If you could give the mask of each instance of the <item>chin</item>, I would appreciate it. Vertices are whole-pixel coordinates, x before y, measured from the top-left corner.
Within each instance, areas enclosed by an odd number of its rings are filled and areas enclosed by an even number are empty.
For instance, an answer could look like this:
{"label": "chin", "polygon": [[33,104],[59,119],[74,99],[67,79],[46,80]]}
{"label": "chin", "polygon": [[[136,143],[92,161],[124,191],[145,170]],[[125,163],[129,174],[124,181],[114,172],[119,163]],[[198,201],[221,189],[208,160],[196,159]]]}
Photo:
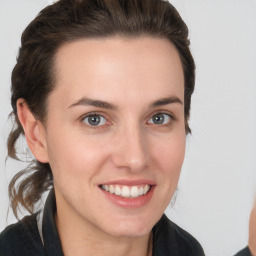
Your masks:
{"label": "chin", "polygon": [[109,226],[108,230],[110,230],[107,232],[114,236],[125,237],[141,237],[149,234],[156,223],[151,221],[153,218],[150,219],[150,221],[147,221],[145,217],[144,219],[134,217],[132,218],[127,217],[125,218],[120,220],[116,219],[113,225]]}
{"label": "chin", "polygon": [[137,227],[131,228],[131,227],[124,229],[126,228],[121,227],[120,229],[111,230],[111,231],[107,233],[109,233],[113,236],[118,237],[140,237],[148,235],[151,232],[152,228],[144,228],[142,229]]}

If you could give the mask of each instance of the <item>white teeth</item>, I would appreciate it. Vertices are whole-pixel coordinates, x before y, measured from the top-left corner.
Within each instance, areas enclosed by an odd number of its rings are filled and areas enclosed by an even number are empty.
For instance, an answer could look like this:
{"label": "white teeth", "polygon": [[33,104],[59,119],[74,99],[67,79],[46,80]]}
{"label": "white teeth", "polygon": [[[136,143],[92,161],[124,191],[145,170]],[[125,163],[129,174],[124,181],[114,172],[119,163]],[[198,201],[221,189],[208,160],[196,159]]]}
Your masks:
{"label": "white teeth", "polygon": [[123,186],[121,193],[121,196],[126,197],[130,197],[130,191],[128,187],[127,186]]}
{"label": "white teeth", "polygon": [[131,189],[131,197],[133,197],[134,198],[139,196],[139,190],[137,186],[133,186]]}
{"label": "white teeth", "polygon": [[146,194],[149,190],[150,186],[149,185],[145,185],[144,188],[144,194]]}
{"label": "white teeth", "polygon": [[143,195],[144,194],[144,190],[143,187],[140,187],[139,192],[139,196]]}
{"label": "white teeth", "polygon": [[112,194],[113,194],[127,198],[132,197],[130,198],[134,198],[147,194],[150,189],[150,185],[146,184],[148,185],[140,186],[134,186],[128,187],[130,186],[111,185],[102,185],[101,188],[106,191]]}
{"label": "white teeth", "polygon": [[114,194],[115,190],[113,185],[110,185],[109,188],[109,192],[112,194]]}
{"label": "white teeth", "polygon": [[115,194],[117,195],[121,195],[121,190],[119,186],[116,186],[115,189]]}

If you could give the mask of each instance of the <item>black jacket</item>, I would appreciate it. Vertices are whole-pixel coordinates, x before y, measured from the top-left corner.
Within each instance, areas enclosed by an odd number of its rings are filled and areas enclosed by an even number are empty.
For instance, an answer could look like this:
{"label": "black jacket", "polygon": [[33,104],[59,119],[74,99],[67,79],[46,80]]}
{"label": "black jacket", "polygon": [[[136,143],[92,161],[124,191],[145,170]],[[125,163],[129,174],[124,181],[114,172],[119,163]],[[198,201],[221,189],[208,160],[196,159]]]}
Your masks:
{"label": "black jacket", "polygon": [[[44,209],[42,227],[42,239],[39,232],[37,219],[40,213],[38,213],[25,217],[17,223],[9,226],[0,234],[0,256],[63,256],[61,245],[54,219],[54,215],[56,211],[56,204],[53,189],[49,194]],[[202,248],[195,238],[194,238],[188,233],[172,222],[171,222],[164,214],[157,224],[153,228],[153,256],[203,256],[204,253]]]}
{"label": "black jacket", "polygon": [[250,250],[248,246],[246,247],[240,251],[236,254],[233,256],[252,256]]}

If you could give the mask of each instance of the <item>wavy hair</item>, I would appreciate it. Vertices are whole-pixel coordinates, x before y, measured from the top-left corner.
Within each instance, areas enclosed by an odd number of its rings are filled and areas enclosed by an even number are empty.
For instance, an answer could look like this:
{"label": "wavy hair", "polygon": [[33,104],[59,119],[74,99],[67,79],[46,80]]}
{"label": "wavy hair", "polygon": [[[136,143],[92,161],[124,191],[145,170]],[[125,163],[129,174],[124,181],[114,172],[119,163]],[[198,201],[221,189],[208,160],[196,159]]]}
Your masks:
{"label": "wavy hair", "polygon": [[[21,38],[21,46],[18,53],[17,62],[12,72],[11,101],[13,111],[10,115],[14,117],[14,125],[8,139],[8,156],[18,160],[18,149],[16,145],[19,138],[25,135],[17,114],[16,102],[20,98],[24,98],[31,111],[38,120],[45,124],[47,116],[47,98],[54,87],[54,58],[57,51],[63,44],[84,38],[100,38],[118,35],[124,37],[133,37],[148,36],[167,39],[177,48],[182,64],[184,74],[185,88],[184,92],[185,106],[184,111],[186,132],[191,133],[188,123],[190,111],[191,96],[194,90],[195,76],[195,64],[189,48],[188,29],[186,25],[175,8],[168,1],[162,0],[61,0],[43,9],[24,31]],[[53,186],[53,177],[49,163],[42,163],[33,159],[26,168],[15,175],[9,185],[9,197],[14,214],[17,219],[20,205],[33,214],[36,205],[43,193]]]}

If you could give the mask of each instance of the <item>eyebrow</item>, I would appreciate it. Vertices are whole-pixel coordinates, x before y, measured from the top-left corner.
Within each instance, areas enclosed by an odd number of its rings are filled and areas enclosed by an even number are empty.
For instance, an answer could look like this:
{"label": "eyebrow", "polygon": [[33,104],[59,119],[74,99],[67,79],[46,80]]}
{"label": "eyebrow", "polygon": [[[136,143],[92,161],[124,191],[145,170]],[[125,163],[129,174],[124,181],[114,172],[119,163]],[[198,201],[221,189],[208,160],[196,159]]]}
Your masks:
{"label": "eyebrow", "polygon": [[163,106],[166,105],[176,103],[183,105],[183,103],[178,97],[174,97],[174,96],[172,97],[168,97],[160,99],[154,102],[149,106],[154,107]]}
{"label": "eyebrow", "polygon": [[101,108],[110,109],[116,110],[117,109],[117,105],[116,107],[115,105],[104,101],[91,99],[89,98],[84,97],[80,99],[76,102],[69,106],[69,108],[72,107],[82,105],[88,106],[92,106]]}
{"label": "eyebrow", "polygon": [[[116,105],[100,100],[96,100],[85,97],[84,97],[80,99],[79,100],[68,107],[69,108],[76,106],[80,106],[82,105],[86,106],[90,106],[108,109],[115,110],[119,109],[118,108]],[[150,104],[150,107],[155,107],[162,106],[170,104],[177,103],[183,105],[183,102],[177,97],[167,97],[158,100]]]}

